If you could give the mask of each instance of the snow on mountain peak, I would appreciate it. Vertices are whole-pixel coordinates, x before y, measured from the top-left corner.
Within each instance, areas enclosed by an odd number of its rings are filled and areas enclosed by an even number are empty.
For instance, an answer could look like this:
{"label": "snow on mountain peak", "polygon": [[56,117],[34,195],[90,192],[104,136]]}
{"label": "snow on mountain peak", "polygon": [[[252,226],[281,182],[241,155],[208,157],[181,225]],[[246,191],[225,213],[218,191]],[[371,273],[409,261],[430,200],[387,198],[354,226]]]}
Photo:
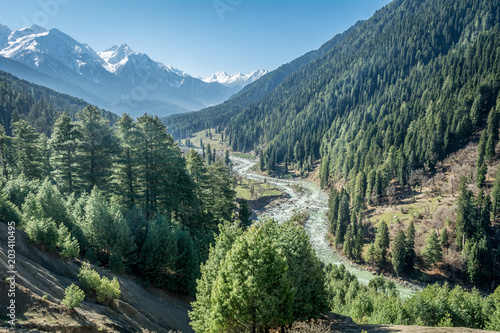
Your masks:
{"label": "snow on mountain peak", "polygon": [[255,81],[267,73],[266,70],[261,69],[253,72],[249,74],[245,75],[240,72],[233,75],[229,74],[222,70],[205,78],[202,78],[202,80],[208,83],[217,82],[221,84],[229,87],[233,87],[237,86],[242,87],[246,85]]}
{"label": "snow on mountain peak", "polygon": [[128,56],[132,54],[136,54],[138,52],[133,51],[127,44],[123,44],[119,46],[115,45],[103,51],[98,53],[101,58],[107,63],[113,65],[115,65],[127,58]]}

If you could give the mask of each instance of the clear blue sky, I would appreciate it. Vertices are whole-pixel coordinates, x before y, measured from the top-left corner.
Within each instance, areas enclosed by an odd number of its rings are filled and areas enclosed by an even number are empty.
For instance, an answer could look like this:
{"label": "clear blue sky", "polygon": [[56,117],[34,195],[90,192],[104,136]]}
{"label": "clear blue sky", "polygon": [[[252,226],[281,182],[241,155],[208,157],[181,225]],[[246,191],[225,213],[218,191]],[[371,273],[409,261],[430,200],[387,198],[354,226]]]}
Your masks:
{"label": "clear blue sky", "polygon": [[206,76],[220,70],[233,74],[239,72],[247,73],[260,68],[272,70],[311,50],[316,49],[336,34],[342,32],[361,19],[368,19],[377,10],[383,7],[390,0],[141,0],[0,0],[0,23],[16,30],[33,23],[49,28],[56,27],[81,42],[88,44],[97,51],[101,51],[115,44],[127,43],[132,49],[146,53],[153,59],[178,68],[192,75]]}

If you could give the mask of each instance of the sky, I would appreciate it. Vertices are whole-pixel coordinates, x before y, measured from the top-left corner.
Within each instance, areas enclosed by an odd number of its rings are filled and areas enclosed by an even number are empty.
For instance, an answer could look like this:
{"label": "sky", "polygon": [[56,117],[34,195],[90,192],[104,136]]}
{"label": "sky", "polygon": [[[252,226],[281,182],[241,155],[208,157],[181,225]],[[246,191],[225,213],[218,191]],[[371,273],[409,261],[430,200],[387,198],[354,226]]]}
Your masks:
{"label": "sky", "polygon": [[115,45],[126,43],[134,50],[148,54],[152,59],[182,70],[192,75],[205,77],[220,70],[233,74],[240,72],[246,74],[258,69],[272,70],[320,46],[337,34],[343,32],[359,20],[370,18],[374,12],[387,4],[390,0],[141,0],[0,0],[0,23],[16,30],[36,23],[46,29],[57,28],[82,43],[86,43],[98,52]]}

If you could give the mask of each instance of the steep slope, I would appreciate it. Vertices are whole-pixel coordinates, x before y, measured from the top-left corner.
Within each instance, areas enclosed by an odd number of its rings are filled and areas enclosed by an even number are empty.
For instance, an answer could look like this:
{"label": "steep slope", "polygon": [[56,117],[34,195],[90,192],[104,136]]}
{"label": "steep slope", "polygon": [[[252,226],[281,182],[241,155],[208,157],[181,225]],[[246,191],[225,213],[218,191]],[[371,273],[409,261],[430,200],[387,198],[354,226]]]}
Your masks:
{"label": "steep slope", "polygon": [[183,138],[201,130],[218,126],[225,127],[231,119],[241,112],[248,105],[259,100],[271,92],[289,76],[307,64],[312,62],[322,56],[357,28],[361,22],[359,22],[343,33],[337,35],[323,45],[317,50],[309,52],[302,56],[288,63],[281,66],[277,69],[267,73],[254,82],[246,86],[237,94],[222,104],[202,110],[198,112],[193,112],[180,115],[174,115],[164,119],[170,134],[177,138]]}
{"label": "steep slope", "polygon": [[[216,124],[227,125],[226,133],[234,150],[245,151],[265,143],[264,157],[267,170],[273,171],[276,165],[286,160],[294,163],[306,171],[315,160],[322,159],[321,181],[325,184],[334,177],[345,177],[352,182],[361,170],[366,176],[386,162],[393,166],[398,163],[387,160],[391,146],[399,161],[408,161],[403,178],[408,177],[408,172],[425,164],[432,167],[434,163],[462,145],[471,134],[482,127],[482,119],[494,105],[498,90],[499,65],[498,46],[499,1],[477,0],[443,1],[401,1],[394,1],[374,14],[370,20],[362,23],[321,57],[289,75],[268,94],[252,103],[238,102],[239,98],[266,79],[269,75],[243,90],[238,96],[218,107],[184,117],[173,117],[167,121],[176,134],[190,134],[190,130]],[[187,126],[183,120],[201,117],[197,125]],[[385,178],[378,188],[378,193],[383,193],[389,180]],[[173,125],[177,119],[181,119],[179,127]],[[389,174],[383,169],[380,173]]]}
{"label": "steep slope", "polygon": [[[16,241],[16,305],[17,329],[24,328],[38,329],[44,331],[62,331],[66,330],[88,332],[106,331],[111,332],[136,332],[146,330],[157,332],[166,332],[173,330],[184,332],[192,332],[187,312],[190,308],[189,304],[169,296],[158,290],[144,288],[131,280],[122,277],[118,278],[122,293],[120,298],[110,307],[103,306],[87,299],[73,312],[69,311],[60,303],[64,296],[64,289],[72,283],[78,284],[77,276],[81,262],[77,260],[65,262],[54,253],[44,251],[28,241],[27,235],[23,231],[17,230],[15,235]],[[8,252],[7,241],[7,224],[0,223],[1,244],[0,249],[0,277],[4,282],[7,277],[8,266],[7,257]],[[7,307],[10,299],[7,294],[7,284],[0,283],[0,304],[3,310]],[[94,267],[101,275],[113,278],[108,272]]]}

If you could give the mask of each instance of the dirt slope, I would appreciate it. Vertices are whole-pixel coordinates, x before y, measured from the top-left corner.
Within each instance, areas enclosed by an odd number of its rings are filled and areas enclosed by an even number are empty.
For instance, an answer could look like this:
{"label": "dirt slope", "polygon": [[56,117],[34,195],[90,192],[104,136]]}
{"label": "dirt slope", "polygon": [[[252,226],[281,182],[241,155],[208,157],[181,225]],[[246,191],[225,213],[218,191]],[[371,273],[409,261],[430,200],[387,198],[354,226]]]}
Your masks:
{"label": "dirt slope", "polygon": [[[123,278],[119,278],[122,293],[120,299],[110,307],[103,306],[86,300],[73,312],[69,311],[59,303],[64,297],[64,289],[72,283],[77,283],[77,275],[81,262],[77,261],[65,262],[55,253],[45,251],[29,242],[24,232],[17,230],[16,235],[16,268],[17,272],[16,285],[16,306],[17,328],[28,328],[46,331],[75,332],[136,332],[145,331],[166,332],[170,330],[186,332],[192,332],[187,312],[190,308],[188,304],[171,297],[158,290],[146,289],[134,282]],[[9,287],[5,282],[9,270],[7,266],[7,226],[0,222],[0,319],[5,327],[6,313],[6,308],[10,299],[7,294]],[[112,277],[109,273],[104,270],[96,269],[101,275]]]}

